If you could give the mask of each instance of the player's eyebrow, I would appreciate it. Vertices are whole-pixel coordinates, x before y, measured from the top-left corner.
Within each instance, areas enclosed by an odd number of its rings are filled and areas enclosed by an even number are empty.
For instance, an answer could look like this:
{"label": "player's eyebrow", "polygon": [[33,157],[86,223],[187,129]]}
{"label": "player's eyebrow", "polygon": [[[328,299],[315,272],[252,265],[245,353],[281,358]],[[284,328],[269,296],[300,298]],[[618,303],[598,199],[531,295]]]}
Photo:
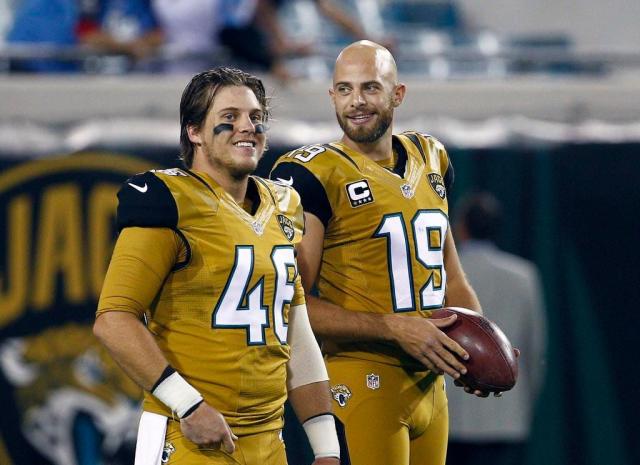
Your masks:
{"label": "player's eyebrow", "polygon": [[[358,84],[356,85],[362,86],[373,85],[382,86],[381,82],[377,80],[369,80],[371,81],[366,81]],[[351,87],[355,86],[354,85],[353,83],[345,81],[341,81],[334,84],[334,87],[337,87],[343,85]]]}
{"label": "player's eyebrow", "polygon": [[228,107],[221,109],[216,113],[220,114],[228,112],[236,112],[247,111],[251,113],[263,112],[262,108],[257,107],[249,108],[245,110],[237,107]]}

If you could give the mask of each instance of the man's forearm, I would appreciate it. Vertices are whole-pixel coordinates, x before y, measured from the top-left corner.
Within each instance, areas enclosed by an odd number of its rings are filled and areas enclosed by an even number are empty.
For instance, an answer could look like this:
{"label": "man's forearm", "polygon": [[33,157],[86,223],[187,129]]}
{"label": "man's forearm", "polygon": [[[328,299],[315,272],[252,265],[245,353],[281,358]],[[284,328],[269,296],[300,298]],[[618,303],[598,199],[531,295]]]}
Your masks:
{"label": "man's forearm", "polygon": [[453,281],[448,281],[445,302],[446,307],[461,307],[476,311],[481,314],[483,313],[481,305],[475,292],[466,279],[461,279]]}
{"label": "man's forearm", "polygon": [[288,398],[299,421],[303,423],[308,419],[317,415],[332,412],[332,407],[328,380],[304,385],[288,391]]}
{"label": "man's forearm", "polygon": [[309,316],[314,333],[321,339],[329,339],[339,341],[393,341],[393,336],[389,319],[390,315],[366,312],[356,312],[346,310],[323,299],[307,294],[306,297]]}
{"label": "man's forearm", "polygon": [[334,418],[331,412],[331,400],[328,381],[322,381],[301,386],[289,391],[289,400],[296,414],[304,429],[316,459],[315,463],[337,464],[340,456],[340,447]]}
{"label": "man's forearm", "polygon": [[160,350],[151,334],[143,324],[131,313],[113,311],[105,313],[99,316],[94,325],[94,333],[108,350],[113,358],[129,377],[145,390],[150,391],[169,363]]}

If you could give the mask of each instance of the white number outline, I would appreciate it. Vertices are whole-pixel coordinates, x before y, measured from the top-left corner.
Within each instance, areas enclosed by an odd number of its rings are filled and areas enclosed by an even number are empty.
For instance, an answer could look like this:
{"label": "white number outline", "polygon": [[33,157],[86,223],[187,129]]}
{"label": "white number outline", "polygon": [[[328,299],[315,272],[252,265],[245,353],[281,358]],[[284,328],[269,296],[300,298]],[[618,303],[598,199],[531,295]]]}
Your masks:
{"label": "white number outline", "polygon": [[[307,145],[297,150],[292,154],[294,158],[303,162],[304,163],[311,161],[314,157],[326,151],[326,148],[319,145]],[[306,156],[302,154],[306,152]]]}
{"label": "white number outline", "polygon": [[[251,289],[247,290],[254,273],[254,246],[236,245],[234,263],[222,293],[213,311],[211,323],[213,329],[246,329],[247,346],[266,345],[266,328],[270,328],[273,320],[273,331],[278,341],[283,345],[287,344],[288,325],[284,321],[284,307],[291,302],[295,293],[295,280],[298,275],[293,246],[281,245],[274,246],[270,256],[275,272],[274,294],[271,308],[272,312],[271,319],[269,313],[270,307],[264,304],[264,292],[265,276],[261,277]],[[295,268],[293,278],[289,281],[289,271],[291,267]],[[251,315],[242,312],[253,312]]]}
{"label": "white number outline", "polygon": [[[295,280],[298,276],[298,272],[295,260],[295,253],[292,246],[280,245],[282,246],[274,246],[271,254],[271,258],[276,274],[275,290],[272,303],[274,327],[274,333],[278,339],[283,344],[287,343],[288,326],[284,321],[284,309],[286,305],[291,303],[295,294]],[[281,251],[290,252],[279,262],[275,259]],[[294,269],[292,280],[289,280],[289,271],[290,267]],[[279,265],[283,265],[284,269],[280,269]],[[284,276],[284,282],[280,282]]]}
{"label": "white number outline", "polygon": [[[387,263],[393,308],[396,313],[406,312],[415,310],[413,269],[410,262],[415,257],[416,261],[429,270],[433,270],[426,282],[420,287],[420,308],[425,310],[442,307],[445,297],[446,271],[444,265],[444,248],[448,227],[448,218],[442,210],[436,209],[421,209],[416,212],[411,220],[411,227],[413,235],[413,248],[410,247],[404,216],[401,212],[393,213],[384,215],[372,237],[376,238],[383,237],[387,240]],[[440,245],[432,248],[429,238],[430,231],[439,230]],[[445,221],[438,225],[429,225],[427,215],[437,214],[443,217]],[[436,264],[429,263],[431,258],[429,254],[434,252],[439,253],[440,260]],[[441,280],[440,286],[435,286],[434,278],[436,270],[440,270]],[[419,235],[420,226],[417,222],[426,221],[425,234]],[[394,247],[397,252],[402,249],[399,256],[393,253]],[[434,294],[439,301],[432,303]],[[404,289],[402,293],[397,289]],[[410,299],[410,303],[404,302]]]}

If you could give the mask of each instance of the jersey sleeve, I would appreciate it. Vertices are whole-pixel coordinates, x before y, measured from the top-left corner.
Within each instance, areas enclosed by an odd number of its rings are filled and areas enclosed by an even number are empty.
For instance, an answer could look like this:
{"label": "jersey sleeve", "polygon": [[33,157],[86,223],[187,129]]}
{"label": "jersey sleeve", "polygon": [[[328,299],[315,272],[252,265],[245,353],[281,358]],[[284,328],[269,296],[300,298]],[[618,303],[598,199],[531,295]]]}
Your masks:
{"label": "jersey sleeve", "polygon": [[132,177],[125,182],[118,193],[117,224],[118,231],[128,227],[136,226],[141,227],[159,227],[176,228],[178,223],[178,210],[176,202],[171,192],[165,183],[150,171]]}
{"label": "jersey sleeve", "polygon": [[437,151],[440,161],[441,173],[447,194],[450,193],[454,183],[455,177],[453,165],[445,147],[439,140],[434,137],[427,134],[420,134],[423,143],[429,148],[430,146]]}
{"label": "jersey sleeve", "polygon": [[110,311],[123,311],[141,317],[150,306],[161,287],[166,277],[180,260],[184,246],[183,242],[175,231],[165,228],[148,228],[130,227],[122,231],[117,240],[109,267],[105,279],[98,306],[97,315]]}
{"label": "jersey sleeve", "polygon": [[325,227],[326,227],[333,214],[325,189],[321,182],[305,167],[296,163],[284,161],[277,165],[271,172],[270,177],[274,181],[291,186],[299,193],[304,211],[313,214],[320,219]]}

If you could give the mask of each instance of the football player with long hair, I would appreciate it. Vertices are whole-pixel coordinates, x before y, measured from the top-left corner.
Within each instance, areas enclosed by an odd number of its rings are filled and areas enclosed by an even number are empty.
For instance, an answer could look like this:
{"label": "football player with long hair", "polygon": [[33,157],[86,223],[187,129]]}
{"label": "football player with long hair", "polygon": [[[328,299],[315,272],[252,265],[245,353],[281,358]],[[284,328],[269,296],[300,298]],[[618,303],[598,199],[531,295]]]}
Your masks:
{"label": "football player with long hair", "polygon": [[293,189],[252,175],[265,149],[268,109],[264,86],[258,78],[236,69],[220,68],[197,74],[184,90],[180,107],[182,155],[186,168],[149,171],[130,178],[120,190],[117,217],[119,235],[102,290],[94,332],[127,374],[145,390],[136,453],[136,465],[191,464],[287,465],[281,436],[283,407],[287,395],[307,433],[315,455],[314,465],[339,465],[340,450],[333,416],[325,366],[310,327],[294,251],[302,236],[303,219],[299,196]]}

